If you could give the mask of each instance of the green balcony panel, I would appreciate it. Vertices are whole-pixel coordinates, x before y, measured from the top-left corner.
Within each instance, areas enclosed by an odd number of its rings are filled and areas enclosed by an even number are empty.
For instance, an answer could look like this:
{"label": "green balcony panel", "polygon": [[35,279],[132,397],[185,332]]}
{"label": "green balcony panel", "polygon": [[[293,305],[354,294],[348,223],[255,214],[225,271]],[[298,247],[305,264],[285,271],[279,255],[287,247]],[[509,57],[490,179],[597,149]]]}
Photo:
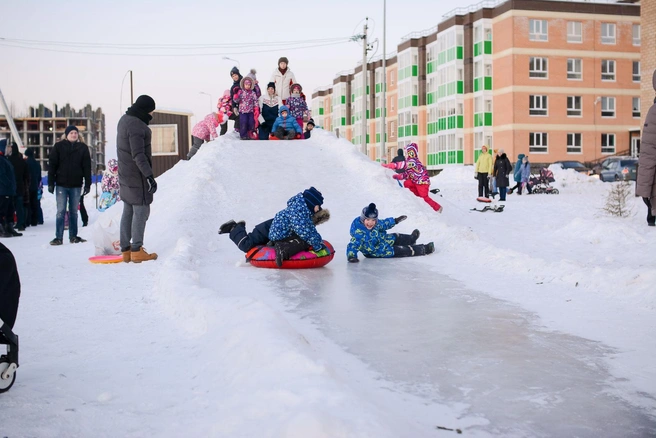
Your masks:
{"label": "green balcony panel", "polygon": [[490,55],[492,54],[492,41],[485,41],[484,44],[484,53]]}
{"label": "green balcony panel", "polygon": [[431,93],[428,93],[427,96],[427,105],[431,105],[433,103],[432,98],[432,97]]}
{"label": "green balcony panel", "polygon": [[413,136],[417,136],[418,134],[418,126],[417,124],[413,124],[412,127],[412,134]]}
{"label": "green balcony panel", "polygon": [[433,72],[432,63],[429,62],[427,65],[427,70],[426,68],[427,74],[431,74]]}
{"label": "green balcony panel", "polygon": [[319,108],[319,115],[324,115],[324,108]]}
{"label": "green balcony panel", "polygon": [[341,124],[342,126],[346,126],[346,119],[347,118],[343,117],[341,119]]}
{"label": "green balcony panel", "polygon": [[440,152],[439,155],[439,164],[445,164],[446,162],[446,152]]}
{"label": "green balcony panel", "polygon": [[412,106],[418,106],[418,95],[413,95],[412,98]]}
{"label": "green balcony panel", "polygon": [[341,97],[341,102],[342,104],[346,104],[346,97],[347,96],[343,95]]}
{"label": "green balcony panel", "polygon": [[484,118],[485,126],[492,126],[492,113],[488,112],[487,112],[485,113],[484,114]]}
{"label": "green balcony panel", "polygon": [[370,111],[368,110],[366,110],[366,118],[369,119],[370,117]]}
{"label": "green balcony panel", "polygon": [[457,46],[456,49],[457,59],[463,59],[464,57],[464,47],[462,46]]}
{"label": "green balcony panel", "polygon": [[481,53],[481,43],[475,43],[473,48],[474,50],[474,57],[476,57],[480,55]]}
{"label": "green balcony panel", "polygon": [[481,82],[480,78],[478,79],[474,79],[474,92],[480,91],[481,89]]}
{"label": "green balcony panel", "polygon": [[457,81],[457,93],[460,94],[464,94],[464,81]]}
{"label": "green balcony panel", "polygon": [[427,135],[429,135],[433,134],[432,131],[431,125],[429,123],[427,126]]}
{"label": "green balcony panel", "polygon": [[484,78],[484,86],[485,90],[492,90],[492,77],[487,76],[485,77]]}
{"label": "green balcony panel", "polygon": [[459,164],[464,164],[464,151],[460,150],[459,150],[457,151],[456,152],[456,163]]}
{"label": "green balcony panel", "polygon": [[376,134],[376,143],[380,143],[380,134]]}
{"label": "green balcony panel", "polygon": [[479,156],[480,156],[481,151],[479,150],[475,150],[474,153],[474,162],[476,162],[477,161]]}
{"label": "green balcony panel", "polygon": [[405,125],[405,136],[411,136],[412,134],[412,127],[411,125],[407,125],[406,127]]}
{"label": "green balcony panel", "polygon": [[351,119],[351,124],[353,125],[355,122],[355,118],[353,115]]}
{"label": "green balcony panel", "polygon": [[418,75],[418,65],[413,65],[412,68],[412,76],[417,77]]}
{"label": "green balcony panel", "polygon": [[398,137],[403,137],[404,132],[404,128],[402,127],[398,127]]}
{"label": "green balcony panel", "polygon": [[369,84],[366,88],[366,94],[369,95],[370,93],[370,88]]}
{"label": "green balcony panel", "polygon": [[368,133],[366,136],[366,142],[369,143],[370,143],[370,136]]}
{"label": "green balcony panel", "polygon": [[458,115],[457,118],[457,128],[462,129],[464,128],[464,116],[460,115]]}
{"label": "green balcony panel", "polygon": [[375,113],[375,117],[378,118],[381,116],[381,111],[380,109],[376,109]]}
{"label": "green balcony panel", "polygon": [[405,107],[410,107],[412,103],[412,96],[408,96],[404,98],[405,100],[404,105],[405,103]]}

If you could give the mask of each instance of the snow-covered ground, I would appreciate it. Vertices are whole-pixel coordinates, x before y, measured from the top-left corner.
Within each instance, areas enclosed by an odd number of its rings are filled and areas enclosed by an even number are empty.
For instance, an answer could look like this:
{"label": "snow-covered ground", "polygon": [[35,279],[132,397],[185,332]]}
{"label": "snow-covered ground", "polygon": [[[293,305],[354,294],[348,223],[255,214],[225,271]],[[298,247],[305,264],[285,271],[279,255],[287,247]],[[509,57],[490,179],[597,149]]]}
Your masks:
{"label": "snow-covered ground", "polygon": [[[159,179],[145,240],[146,249],[160,253],[157,262],[98,266],[85,261],[93,252],[90,227],[80,230],[90,243],[49,247],[54,231],[54,201],[49,194],[43,199],[46,226],[29,229],[24,237],[2,240],[16,256],[24,288],[15,331],[21,336],[21,364],[15,386],[0,398],[0,436],[68,436],[418,437],[451,434],[435,427],[461,428],[467,436],[650,436],[656,429],[656,338],[656,229],[646,226],[643,202],[630,198],[636,216],[620,219],[606,216],[601,210],[610,184],[566,171],[554,171],[560,195],[509,195],[504,213],[474,213],[476,190],[472,167],[448,169],[432,180],[445,211],[440,216],[390,178],[391,173],[361,156],[350,143],[316,129],[310,142],[239,142],[231,134],[203,147],[191,162],[182,162]],[[243,263],[243,255],[226,236],[217,235],[218,226],[230,218],[246,220],[249,227],[273,216],[291,196],[312,185],[321,190],[332,218],[318,229],[338,250],[333,262],[320,270],[286,271],[256,269]],[[438,252],[428,257],[398,260],[363,260],[356,265],[346,263],[345,250],[350,222],[369,201],[377,203],[381,217],[409,215],[394,231],[407,232],[420,228],[422,242],[434,241]]]}

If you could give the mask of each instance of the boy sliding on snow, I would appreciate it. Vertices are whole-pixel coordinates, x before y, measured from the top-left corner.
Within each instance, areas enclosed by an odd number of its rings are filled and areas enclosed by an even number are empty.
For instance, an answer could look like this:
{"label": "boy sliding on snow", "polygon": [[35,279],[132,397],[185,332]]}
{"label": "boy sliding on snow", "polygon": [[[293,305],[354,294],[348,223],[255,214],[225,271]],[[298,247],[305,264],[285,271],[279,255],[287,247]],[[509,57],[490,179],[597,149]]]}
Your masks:
{"label": "boy sliding on snow", "polygon": [[280,115],[273,124],[272,131],[277,139],[288,139],[290,140],[295,138],[297,133],[299,134],[303,131],[295,119],[289,115],[289,108],[282,104],[279,111]]}
{"label": "boy sliding on snow", "polygon": [[430,180],[428,173],[424,166],[418,158],[418,149],[416,143],[411,143],[405,146],[406,160],[394,163],[382,164],[383,167],[394,169],[403,170],[403,173],[397,173],[392,177],[397,180],[405,180],[403,185],[411,191],[417,196],[422,198],[436,211],[441,213],[443,208],[429,196]]}
{"label": "boy sliding on snow", "polygon": [[273,242],[276,252],[276,265],[281,268],[283,262],[299,252],[307,250],[311,247],[315,252],[324,248],[323,240],[317,231],[316,226],[327,221],[330,216],[329,212],[321,208],[323,201],[323,196],[316,188],[311,187],[303,192],[296,195],[288,200],[287,207],[276,214],[274,218],[258,224],[251,233],[247,233],[244,221],[236,222],[232,219],[220,226],[219,234],[229,233],[232,241],[245,253],[256,246]]}
{"label": "boy sliding on snow", "polygon": [[252,68],[250,73],[241,80],[241,88],[236,94],[234,98],[235,102],[239,104],[239,126],[240,138],[243,140],[250,140],[254,134],[259,113],[259,99],[261,95],[260,89],[255,75],[256,71]]}
{"label": "boy sliding on snow", "polygon": [[350,231],[351,240],[347,247],[347,255],[348,261],[354,263],[359,261],[357,257],[358,252],[362,252],[365,257],[372,258],[406,257],[427,255],[434,252],[434,246],[433,242],[417,245],[416,242],[420,234],[419,230],[415,229],[411,235],[394,233],[389,235],[385,232],[408,217],[404,215],[394,218],[378,220],[378,212],[375,204],[371,203],[363,209],[361,215],[353,220]]}
{"label": "boy sliding on snow", "polygon": [[227,122],[227,117],[226,117],[220,113],[210,113],[202,120],[195,125],[192,130],[192,148],[188,151],[187,159],[189,160],[196,154],[203,143],[215,140],[218,136],[216,129],[222,124]]}

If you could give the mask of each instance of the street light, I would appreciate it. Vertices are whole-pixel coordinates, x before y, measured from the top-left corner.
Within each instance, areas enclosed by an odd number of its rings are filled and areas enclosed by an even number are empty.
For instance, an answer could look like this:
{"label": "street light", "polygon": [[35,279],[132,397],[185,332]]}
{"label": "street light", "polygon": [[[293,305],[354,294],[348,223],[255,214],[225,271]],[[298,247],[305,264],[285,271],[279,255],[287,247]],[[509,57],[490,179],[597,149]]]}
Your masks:
{"label": "street light", "polygon": [[230,58],[226,56],[222,57],[223,60],[227,60],[236,62],[239,69],[240,67],[241,69],[239,61],[232,58]]}
{"label": "street light", "polygon": [[380,163],[386,162],[386,136],[387,132],[386,125],[386,87],[387,83],[386,66],[387,68],[386,59],[386,0],[383,0],[383,53],[382,68],[383,72],[382,97],[381,120],[381,130],[380,159]]}
{"label": "street light", "polygon": [[206,95],[209,97],[210,101],[210,112],[212,112],[213,106],[213,99],[211,95],[211,94],[204,92],[200,91],[199,94]]}

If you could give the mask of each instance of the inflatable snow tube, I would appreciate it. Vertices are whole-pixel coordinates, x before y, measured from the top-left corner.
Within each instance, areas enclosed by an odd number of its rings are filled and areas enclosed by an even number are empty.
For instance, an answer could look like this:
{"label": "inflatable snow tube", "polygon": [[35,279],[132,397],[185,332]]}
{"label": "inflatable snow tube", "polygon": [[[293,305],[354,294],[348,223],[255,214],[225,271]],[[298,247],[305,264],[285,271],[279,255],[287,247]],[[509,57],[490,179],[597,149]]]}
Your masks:
{"label": "inflatable snow tube", "polygon": [[275,262],[275,248],[270,246],[257,246],[251,249],[246,255],[246,259],[252,266],[263,268],[286,269],[300,269],[317,268],[322,267],[329,263],[334,257],[335,252],[333,247],[328,241],[324,240],[325,248],[319,251],[303,251],[293,256],[288,260],[283,261],[282,267],[278,268]]}
{"label": "inflatable snow tube", "polygon": [[476,201],[486,203],[491,203],[491,200],[489,198],[483,197],[477,197]]}
{"label": "inflatable snow tube", "polygon": [[122,263],[123,259],[122,255],[98,255],[100,256],[95,256],[89,257],[89,261],[94,264],[107,264]]}
{"label": "inflatable snow tube", "polygon": [[[280,141],[282,139],[276,138],[274,134],[270,134],[269,139],[270,140]],[[297,133],[294,139],[292,140],[298,140],[303,139],[302,135],[298,133]],[[285,141],[287,140],[282,140]]]}

